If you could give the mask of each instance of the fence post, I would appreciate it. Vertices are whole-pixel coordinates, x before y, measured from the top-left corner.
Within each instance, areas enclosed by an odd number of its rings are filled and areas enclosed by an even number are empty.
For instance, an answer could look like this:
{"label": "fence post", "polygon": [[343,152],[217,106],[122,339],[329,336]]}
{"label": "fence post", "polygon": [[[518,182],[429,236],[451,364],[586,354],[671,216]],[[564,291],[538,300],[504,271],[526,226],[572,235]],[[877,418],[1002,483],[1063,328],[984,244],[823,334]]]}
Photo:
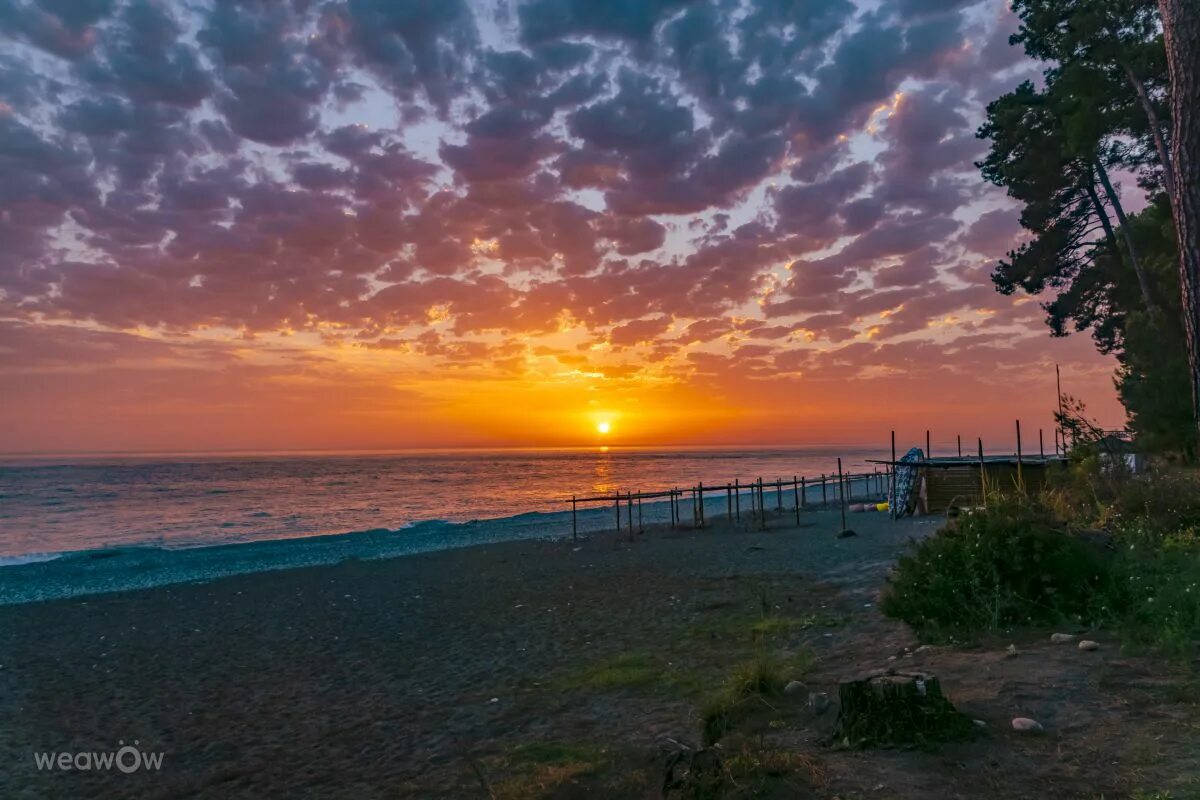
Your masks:
{"label": "fence post", "polygon": [[890,489],[888,497],[889,509],[889,516],[894,519],[898,518],[897,514],[896,503],[897,481],[896,468],[896,446],[895,431],[891,430],[891,455],[890,476]]}
{"label": "fence post", "polygon": [[758,479],[758,492],[760,515],[761,527],[762,531],[767,529],[767,523],[765,511],[765,496],[763,486],[763,480],[761,476]]}
{"label": "fence post", "polygon": [[1020,423],[1019,418],[1016,422],[1017,452],[1017,481],[1020,491],[1024,491],[1022,467],[1022,445]]}
{"label": "fence post", "polygon": [[827,507],[828,502],[827,497],[827,492],[826,475],[822,472],[821,479],[822,503],[823,508]]}
{"label": "fence post", "polygon": [[740,522],[740,488],[739,479],[735,478],[734,487],[735,519]]}
{"label": "fence post", "polygon": [[698,505],[699,521],[699,527],[704,528],[704,489],[703,484],[701,481],[698,485],[698,497],[699,501]]}
{"label": "fence post", "polygon": [[987,480],[982,439],[978,438],[978,455],[981,477],[981,490],[984,507],[987,508]]}
{"label": "fence post", "polygon": [[802,507],[806,506],[807,502],[806,493],[806,477],[801,476],[800,480],[801,484],[800,501]]}
{"label": "fence post", "polygon": [[794,497],[795,512],[797,527],[800,523],[800,502],[801,504],[799,486],[800,486],[798,477],[794,475],[793,479]]}
{"label": "fence post", "polygon": [[1045,461],[1043,430],[1039,428],[1039,453],[1040,457],[1043,462]]}
{"label": "fence post", "polygon": [[639,533],[644,533],[643,515],[642,506],[642,491],[639,489],[637,500],[638,518],[638,527]]}
{"label": "fence post", "polygon": [[[839,506],[841,514],[842,530],[846,530],[846,523],[845,518],[846,506],[844,494],[840,499]],[[837,460],[838,462],[838,472],[839,484],[841,484],[842,478],[842,464],[840,456]]]}
{"label": "fence post", "polygon": [[926,460],[931,459],[931,445],[930,432],[928,429],[926,432],[926,449],[925,456]]}
{"label": "fence post", "polygon": [[621,500],[619,495],[619,491],[615,490],[614,489],[615,497],[616,530],[619,535],[620,532],[620,506]]}
{"label": "fence post", "polygon": [[777,512],[783,512],[782,489],[782,482],[780,478],[777,478],[776,484],[777,506]]}
{"label": "fence post", "polygon": [[632,542],[633,524],[633,494],[630,490],[627,494],[628,527],[628,530],[630,534],[630,539]]}
{"label": "fence post", "polygon": [[577,505],[576,496],[572,494],[572,539],[574,542],[577,538],[577,520],[576,511]]}
{"label": "fence post", "polygon": [[962,456],[962,450],[961,435],[957,435],[957,449],[958,457],[961,458]]}

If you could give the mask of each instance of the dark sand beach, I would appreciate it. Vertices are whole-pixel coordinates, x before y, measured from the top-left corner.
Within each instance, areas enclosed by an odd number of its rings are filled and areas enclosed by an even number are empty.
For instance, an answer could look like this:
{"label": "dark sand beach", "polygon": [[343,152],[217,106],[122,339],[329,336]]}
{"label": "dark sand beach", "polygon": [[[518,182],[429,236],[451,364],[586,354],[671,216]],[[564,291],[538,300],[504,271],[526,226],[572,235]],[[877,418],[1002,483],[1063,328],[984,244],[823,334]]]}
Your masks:
{"label": "dark sand beach", "polygon": [[[1100,631],[1101,650],[1091,653],[1049,644],[1049,631],[961,648],[919,648],[909,628],[878,613],[877,596],[907,540],[933,531],[937,520],[891,522],[879,513],[852,516],[856,537],[839,538],[836,512],[808,512],[799,527],[784,515],[766,533],[732,528],[722,519],[704,531],[657,529],[632,537],[599,534],[585,541],[523,541],[382,560],[268,572],[160,588],[0,607],[0,797],[345,797],[350,798],[659,797],[665,759],[682,745],[700,745],[700,708],[738,665],[766,651],[804,682],[806,690],[773,698],[754,734],[756,746],[791,755],[774,797],[1127,797],[1144,788],[1196,792],[1200,761],[1194,683],[1161,662],[1126,655]],[[926,751],[849,751],[826,746],[837,708],[818,714],[808,703],[809,692],[835,695],[838,680],[890,665],[934,672],[958,709],[987,724],[975,740]],[[139,749],[164,753],[160,770],[38,771],[34,753],[114,750],[136,739]],[[1041,736],[1017,734],[1009,726],[1014,716],[1033,716],[1047,727]]]}

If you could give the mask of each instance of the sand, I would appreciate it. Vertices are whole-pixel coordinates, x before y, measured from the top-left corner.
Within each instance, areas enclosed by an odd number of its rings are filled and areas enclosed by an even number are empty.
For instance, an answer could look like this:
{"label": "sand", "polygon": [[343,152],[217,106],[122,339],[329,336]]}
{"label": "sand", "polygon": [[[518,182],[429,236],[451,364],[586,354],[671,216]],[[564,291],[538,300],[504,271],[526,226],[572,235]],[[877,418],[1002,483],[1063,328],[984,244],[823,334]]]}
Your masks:
{"label": "sand", "polygon": [[[609,534],[582,541],[531,541],[221,578],[214,581],[3,607],[0,615],[0,797],[345,797],[350,798],[659,797],[664,753],[700,741],[699,709],[735,666],[766,647],[788,664],[807,652],[816,660],[802,675],[806,692],[781,698],[762,739],[807,759],[808,774],[782,797],[1117,797],[1169,788],[1182,798],[1200,788],[1194,687],[1183,670],[1125,654],[1101,632],[1088,635],[1102,644],[1094,654],[1049,643],[1049,632],[1026,632],[1013,639],[1020,655],[1007,656],[1008,638],[970,647],[921,649],[907,626],[882,617],[875,605],[889,569],[910,538],[931,533],[937,520],[888,521],[881,513],[851,516],[857,536],[842,539],[834,512],[807,512],[799,528],[784,516],[762,533],[716,521],[706,531],[651,530],[630,540]],[[818,716],[805,705],[808,691],[835,693],[838,679],[897,664],[936,672],[952,702],[988,727],[978,740],[929,751],[843,751],[824,745],[836,710]],[[139,750],[163,753],[161,770],[38,770],[35,752],[113,751],[136,740]],[[794,621],[764,642],[750,640],[745,627],[765,612]],[[532,745],[583,753],[552,769],[529,764]],[[1040,736],[1014,733],[1008,723],[1015,716],[1033,717],[1047,728]]]}

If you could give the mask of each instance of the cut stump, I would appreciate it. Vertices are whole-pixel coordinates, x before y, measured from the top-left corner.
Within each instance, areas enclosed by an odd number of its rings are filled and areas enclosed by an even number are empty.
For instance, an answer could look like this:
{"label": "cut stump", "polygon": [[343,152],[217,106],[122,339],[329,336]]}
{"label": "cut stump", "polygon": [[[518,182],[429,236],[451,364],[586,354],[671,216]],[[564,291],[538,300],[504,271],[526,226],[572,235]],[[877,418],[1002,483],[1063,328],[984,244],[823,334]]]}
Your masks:
{"label": "cut stump", "polygon": [[920,746],[968,738],[974,733],[974,726],[970,718],[958,712],[942,693],[939,680],[934,676],[923,673],[900,673],[889,671],[840,682],[839,687],[839,711],[834,734],[834,742],[853,748]]}

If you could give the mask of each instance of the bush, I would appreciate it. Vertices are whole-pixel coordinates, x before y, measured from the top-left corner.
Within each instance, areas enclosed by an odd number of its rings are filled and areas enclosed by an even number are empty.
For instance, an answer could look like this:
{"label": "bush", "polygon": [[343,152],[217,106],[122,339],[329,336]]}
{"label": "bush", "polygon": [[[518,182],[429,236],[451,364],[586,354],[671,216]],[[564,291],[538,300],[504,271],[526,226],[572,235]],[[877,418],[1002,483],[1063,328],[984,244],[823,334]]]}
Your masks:
{"label": "bush", "polygon": [[986,510],[966,515],[935,535],[915,545],[913,552],[901,559],[882,601],[883,612],[911,623],[925,638],[941,640],[969,637],[985,631],[1020,625],[1050,625],[1066,619],[1086,623],[1098,622],[1110,612],[1116,586],[1109,557],[1096,546],[1064,532],[1043,505],[1021,498],[993,499]]}

